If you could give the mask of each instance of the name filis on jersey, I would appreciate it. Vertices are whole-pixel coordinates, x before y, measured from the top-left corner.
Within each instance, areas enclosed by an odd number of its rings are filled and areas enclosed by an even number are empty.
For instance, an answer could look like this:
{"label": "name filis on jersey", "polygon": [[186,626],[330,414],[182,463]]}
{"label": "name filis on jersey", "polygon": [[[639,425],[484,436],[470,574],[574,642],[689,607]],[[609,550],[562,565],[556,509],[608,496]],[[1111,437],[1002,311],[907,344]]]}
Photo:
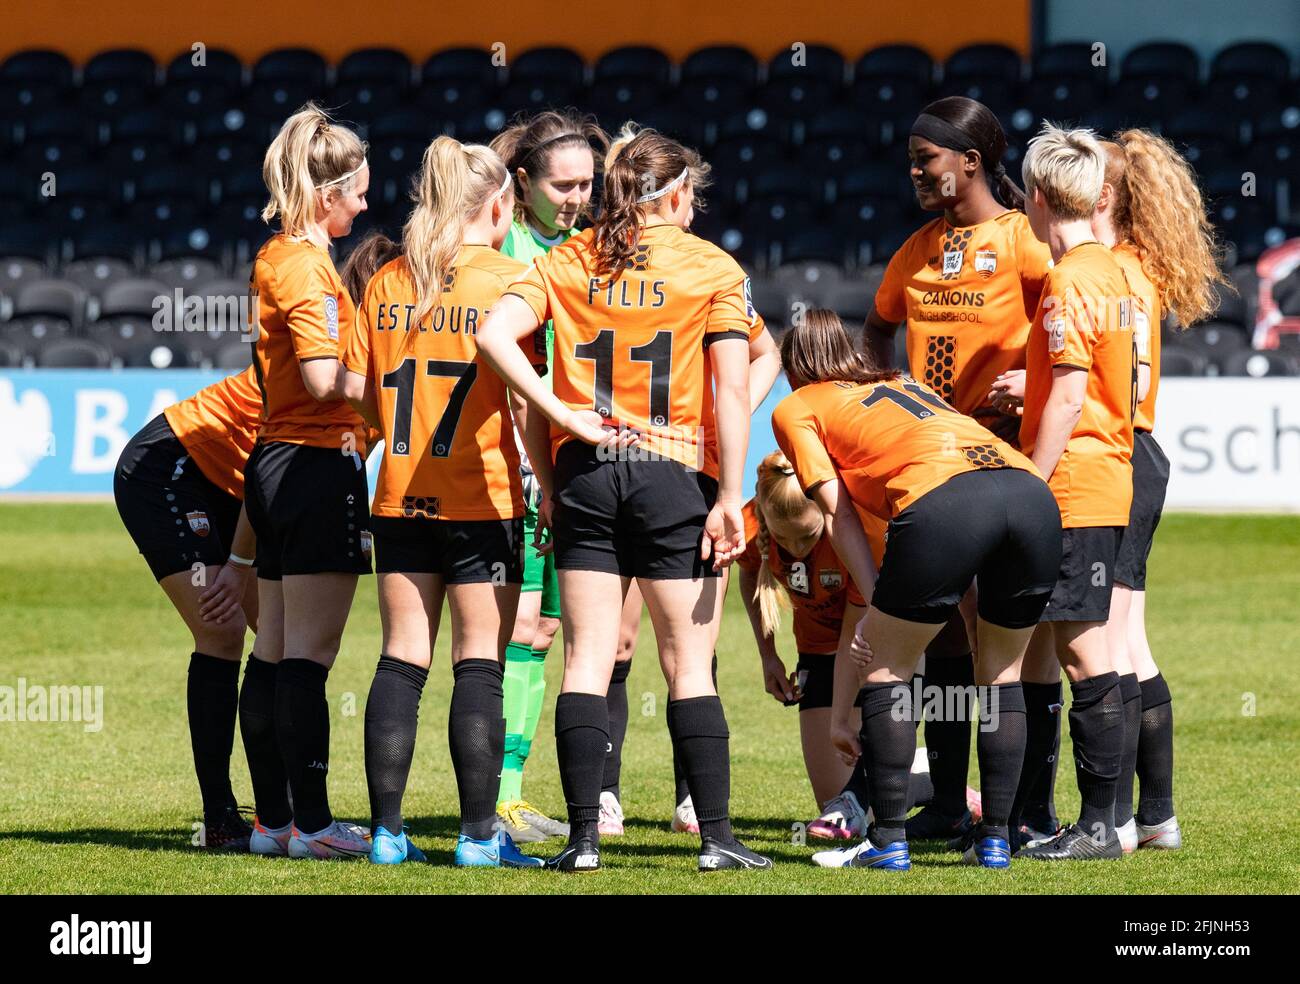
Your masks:
{"label": "name filis on jersey", "polygon": [[[445,306],[440,305],[431,311],[425,324],[418,325],[418,330],[422,332],[432,331],[437,334],[445,331],[451,334],[477,335],[477,325],[487,318],[488,311],[474,306],[457,305]],[[402,331],[410,333],[415,305],[409,304],[393,303],[377,307],[375,331]]]}
{"label": "name filis on jersey", "polygon": [[631,308],[643,307],[658,308],[664,306],[666,299],[664,288],[666,282],[662,280],[649,281],[641,280],[631,280],[625,276],[613,281],[606,281],[596,277],[590,278],[588,288],[588,304],[594,306],[599,298],[606,307]]}
{"label": "name filis on jersey", "polygon": [[152,925],[148,920],[97,921],[93,920],[82,921],[78,913],[73,913],[67,921],[57,920],[50,925],[50,954],[58,956],[130,956],[134,965],[150,964]]}
{"label": "name filis on jersey", "polygon": [[985,293],[980,291],[944,290],[932,290],[923,292],[920,303],[944,306],[983,307],[985,303]]}

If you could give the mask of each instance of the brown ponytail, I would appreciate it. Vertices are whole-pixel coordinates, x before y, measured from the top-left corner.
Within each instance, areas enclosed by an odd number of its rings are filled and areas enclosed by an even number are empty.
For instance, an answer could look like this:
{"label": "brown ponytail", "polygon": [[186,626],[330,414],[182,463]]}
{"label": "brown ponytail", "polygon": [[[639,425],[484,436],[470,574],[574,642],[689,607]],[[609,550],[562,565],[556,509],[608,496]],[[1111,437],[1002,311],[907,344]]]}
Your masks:
{"label": "brown ponytail", "polygon": [[339,270],[339,276],[356,306],[360,306],[364,298],[365,289],[369,281],[379,269],[402,253],[400,247],[381,231],[376,230],[369,233],[348,255]]}
{"label": "brown ponytail", "polygon": [[868,354],[855,349],[837,314],[827,309],[810,309],[800,317],[796,317],[782,339],[780,349],[782,363],[793,388],[822,381],[839,381],[855,383],[874,383],[899,378],[898,370],[881,370]]}
{"label": "brown ponytail", "polygon": [[701,194],[709,182],[710,169],[697,152],[651,129],[635,129],[633,124],[626,124],[606,162],[602,216],[595,223],[594,248],[597,272],[617,278],[628,267],[635,252],[646,216],[655,206],[655,201],[638,201],[644,196],[665,188],[685,174],[682,185],[690,184],[696,195],[695,208],[703,209]]}

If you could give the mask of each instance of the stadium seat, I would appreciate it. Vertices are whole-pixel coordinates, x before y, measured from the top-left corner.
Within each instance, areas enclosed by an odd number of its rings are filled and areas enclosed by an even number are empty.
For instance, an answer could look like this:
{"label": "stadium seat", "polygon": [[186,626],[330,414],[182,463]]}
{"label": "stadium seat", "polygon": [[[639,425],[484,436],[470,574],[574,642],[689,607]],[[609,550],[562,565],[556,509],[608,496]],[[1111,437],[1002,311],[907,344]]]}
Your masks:
{"label": "stadium seat", "polygon": [[336,84],[367,83],[376,83],[405,90],[410,87],[414,69],[404,53],[391,48],[367,48],[351,52],[340,61],[336,69]]}
{"label": "stadium seat", "polygon": [[854,67],[854,79],[873,78],[905,80],[915,85],[923,92],[927,92],[934,83],[936,73],[934,64],[929,54],[919,48],[908,45],[886,45],[868,51],[859,58]]}
{"label": "stadium seat", "polygon": [[1019,84],[1023,74],[1023,65],[1019,53],[1003,45],[987,44],[977,44],[962,48],[952,54],[944,64],[943,74],[946,84],[957,80],[982,85],[991,85],[997,83],[1012,88]]}
{"label": "stadium seat", "polygon": [[511,106],[543,108],[549,105],[564,105],[585,88],[586,67],[580,55],[570,49],[559,47],[539,47],[523,52],[511,62],[509,69],[509,83],[503,95],[505,104]]}
{"label": "stadium seat", "polygon": [[494,64],[492,53],[484,49],[463,47],[442,50],[430,56],[420,70],[421,82],[426,85],[438,85],[453,81],[493,88],[499,87],[504,75],[502,67]]}
{"label": "stadium seat", "polygon": [[210,282],[219,278],[222,272],[221,267],[213,260],[201,257],[185,257],[157,262],[149,268],[150,277],[164,284],[170,289],[180,288],[185,291],[189,291],[198,285]]}
{"label": "stadium seat", "polygon": [[89,296],[102,298],[105,291],[112,285],[134,277],[134,271],[130,264],[120,259],[109,257],[95,257],[77,260],[64,265],[60,273],[61,279],[75,284],[84,290]]}
{"label": "stadium seat", "polygon": [[316,52],[303,48],[285,48],[272,51],[261,57],[252,68],[251,77],[252,83],[287,83],[304,86],[317,91],[323,90],[327,81],[328,67],[324,59]]}
{"label": "stadium seat", "polygon": [[1208,363],[1207,358],[1199,352],[1180,345],[1164,344],[1161,350],[1161,377],[1197,377],[1205,375]]}
{"label": "stadium seat", "polygon": [[71,235],[66,246],[66,258],[70,260],[86,258],[114,257],[135,265],[142,254],[144,243],[137,229],[117,223],[103,223],[79,230]]}
{"label": "stadium seat", "polygon": [[67,90],[73,85],[74,72],[72,63],[64,54],[49,50],[25,50],[11,55],[0,67],[0,79],[31,84],[48,85]]}
{"label": "stadium seat", "polygon": [[1032,61],[1032,79],[1035,85],[1048,84],[1061,80],[1084,80],[1105,84],[1108,72],[1107,65],[1097,65],[1098,53],[1091,42],[1063,42],[1042,46],[1035,54]]}
{"label": "stadium seat", "polygon": [[795,298],[819,306],[843,284],[845,278],[842,266],[838,263],[813,261],[791,264],[779,267],[773,271],[769,278],[770,283],[787,291]]}
{"label": "stadium seat", "polygon": [[760,102],[767,108],[787,114],[802,113],[807,114],[837,100],[846,80],[846,68],[842,55],[829,47],[818,45],[809,45],[799,49],[792,46],[781,51],[772,57],[767,66],[767,80],[760,92]]}
{"label": "stadium seat", "polygon": [[843,266],[848,258],[845,240],[830,229],[820,226],[815,226],[796,230],[781,241],[777,260],[783,264],[822,263]]}
{"label": "stadium seat", "polygon": [[1297,363],[1290,355],[1277,351],[1242,350],[1233,353],[1227,357],[1223,363],[1223,374],[1230,376],[1245,376],[1256,378],[1297,375]]}
{"label": "stadium seat", "polygon": [[1121,79],[1139,78],[1176,79],[1193,88],[1197,82],[1200,70],[1199,58],[1193,49],[1181,43],[1157,42],[1135,46],[1125,55],[1121,63]]}
{"label": "stadium seat", "polygon": [[0,256],[0,293],[11,294],[22,284],[47,277],[48,273],[44,264],[25,256]]}
{"label": "stadium seat", "polygon": [[600,86],[622,83],[635,80],[661,88],[670,85],[673,65],[663,52],[655,48],[644,46],[628,46],[609,50],[596,60],[593,70],[593,85]]}
{"label": "stadium seat", "polygon": [[111,361],[111,353],[102,345],[89,339],[79,338],[59,338],[51,341],[41,347],[36,358],[36,365],[43,368],[107,368]]}
{"label": "stadium seat", "polygon": [[50,263],[56,252],[57,236],[52,236],[49,227],[36,223],[10,224],[0,224],[0,256],[11,257],[23,257],[45,265]]}
{"label": "stadium seat", "polygon": [[1216,53],[1211,62],[1207,87],[1209,99],[1215,105],[1257,115],[1263,107],[1275,104],[1283,99],[1290,72],[1289,58],[1286,52],[1276,45],[1265,42],[1244,42],[1227,46]]}
{"label": "stadium seat", "polygon": [[0,341],[0,368],[22,368],[26,363],[23,351],[20,347],[5,341]]}
{"label": "stadium seat", "polygon": [[133,343],[123,345],[115,352],[122,366],[129,368],[154,368],[159,369],[194,368],[199,360],[191,358],[191,351],[182,336],[169,337],[153,331],[153,337],[144,337]]}
{"label": "stadium seat", "polygon": [[168,65],[165,75],[166,87],[188,84],[217,85],[236,93],[243,87],[245,74],[244,65],[237,56],[227,50],[205,47],[201,54],[191,49],[181,52]]}
{"label": "stadium seat", "polygon": [[741,47],[733,46],[710,46],[698,49],[686,57],[681,66],[680,79],[682,83],[708,79],[733,79],[745,86],[751,87],[757,84],[759,73],[759,64],[751,52]]}
{"label": "stadium seat", "polygon": [[48,278],[20,284],[12,294],[11,322],[26,318],[47,318],[65,321],[72,330],[80,328],[86,315],[87,301],[86,292],[76,284],[56,279]]}
{"label": "stadium seat", "polygon": [[786,289],[775,283],[765,280],[758,280],[751,283],[751,298],[754,308],[763,318],[770,331],[776,336],[788,324],[791,316],[791,299]]}
{"label": "stadium seat", "polygon": [[837,313],[852,337],[857,337],[873,305],[876,292],[879,285],[879,280],[865,280],[841,284],[826,294],[825,306]]}

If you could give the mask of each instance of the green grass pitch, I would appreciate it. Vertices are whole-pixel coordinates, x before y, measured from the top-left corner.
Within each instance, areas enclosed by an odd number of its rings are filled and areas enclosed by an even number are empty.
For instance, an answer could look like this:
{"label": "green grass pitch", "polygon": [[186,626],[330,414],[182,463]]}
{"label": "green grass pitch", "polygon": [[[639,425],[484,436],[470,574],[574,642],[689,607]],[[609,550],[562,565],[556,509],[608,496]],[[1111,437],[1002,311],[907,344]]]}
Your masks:
{"label": "green grass pitch", "polygon": [[[1163,521],[1152,561],[1148,632],[1176,699],[1176,800],[1188,847],[1180,853],[1145,852],[1118,863],[1069,866],[1018,864],[1003,874],[961,867],[955,854],[917,845],[911,873],[816,870],[794,830],[815,811],[799,753],[796,714],[764,694],[749,626],[733,589],[719,646],[720,684],[732,732],[733,813],[739,835],[777,860],[773,872],[700,875],[694,869],[694,838],[667,832],[672,803],[671,759],[664,721],[665,691],[647,622],[629,683],[630,717],[622,783],[629,833],[606,842],[601,873],[564,877],[547,872],[459,871],[450,865],[457,802],[445,742],[450,677],[445,632],[424,697],[417,754],[405,805],[413,835],[435,863],[397,868],[206,855],[189,845],[199,806],[185,719],[185,681],[190,640],[122,528],[111,504],[0,505],[0,684],[103,686],[103,727],[93,734],[78,723],[0,722],[0,891],[7,893],[828,893],[1293,893],[1300,889],[1300,644],[1300,517],[1172,515]],[[362,749],[364,702],[380,644],[374,580],[363,579],[330,684],[333,735],[332,804],[340,818],[368,820]],[[528,767],[524,794],[550,812],[563,813],[549,713],[562,669],[556,648],[550,669],[550,698]],[[1077,813],[1072,758],[1063,753],[1058,806],[1064,818]],[[238,740],[232,766],[236,792],[246,802],[252,794]],[[788,633],[780,648],[788,663],[793,651]]]}

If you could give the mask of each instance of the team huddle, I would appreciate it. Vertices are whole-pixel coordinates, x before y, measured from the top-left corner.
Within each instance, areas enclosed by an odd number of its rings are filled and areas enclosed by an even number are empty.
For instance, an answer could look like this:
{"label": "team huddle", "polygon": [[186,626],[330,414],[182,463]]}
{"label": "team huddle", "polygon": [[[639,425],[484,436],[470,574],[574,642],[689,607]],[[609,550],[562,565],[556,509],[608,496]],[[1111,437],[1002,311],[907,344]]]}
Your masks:
{"label": "team huddle", "polygon": [[[601,867],[601,838],[622,835],[621,755],[628,715],[626,684],[643,608],[648,610],[668,691],[667,719],[677,783],[672,829],[700,835],[699,870],[771,868],[731,831],[729,726],[717,690],[715,652],[733,563],[769,694],[798,711],[803,758],[818,810],[808,835],[849,844],[813,854],[818,866],[909,869],[909,841],[944,839],[971,865],[1119,858],[1135,849],[1181,846],[1172,793],[1173,703],[1144,634],[1146,562],[1162,507],[1169,465],[1152,437],[1163,315],[1189,326],[1212,311],[1217,252],[1192,170],[1160,137],[1130,129],[1110,140],[1045,124],[1023,161],[1023,192],[1004,172],[1005,134],[982,103],[951,96],[924,108],[909,136],[912,181],[921,207],[939,213],[893,255],[861,334],[827,310],[796,310],[778,345],[753,305],[748,274],[723,250],[689,232],[710,168],[693,149],[631,123],[613,140],[586,116],[553,110],[516,122],[485,147],[438,136],[423,154],[400,244],[371,235],[336,269],[329,249],[364,208],[369,176],[364,142],[311,104],[287,120],[265,155],[266,219],[280,225],[255,258],[251,283],[258,317],[252,366],[165,410],[126,445],[114,479],[122,520],[193,637],[186,705],[209,850],[393,864],[427,859],[406,832],[402,803],[415,755],[418,712],[446,602],[453,676],[447,736],[461,812],[454,864],[583,872]],[[327,795],[331,727],[326,689],[358,583],[374,567],[383,639],[363,719],[370,825],[335,818]],[[562,624],[564,673],[553,721],[567,821],[554,819],[523,797],[523,774],[545,701],[545,661]],[[751,417],[783,371],[793,391],[771,415],[779,450],[762,459],[751,501],[741,496]],[[1053,802],[1065,672],[1070,685],[1069,723],[1082,808],[1077,822],[1060,825]],[[256,807],[247,820],[232,790],[229,763],[238,719]],[[775,646],[782,608],[791,610],[798,661],[789,673]],[[920,706],[923,686],[960,696],[937,713]],[[966,787],[974,699],[979,792]],[[894,333],[905,323],[908,370],[890,367]],[[371,502],[364,460],[382,442],[382,460]],[[549,860],[519,847],[562,838]],[[256,636],[240,681],[247,628]]]}

